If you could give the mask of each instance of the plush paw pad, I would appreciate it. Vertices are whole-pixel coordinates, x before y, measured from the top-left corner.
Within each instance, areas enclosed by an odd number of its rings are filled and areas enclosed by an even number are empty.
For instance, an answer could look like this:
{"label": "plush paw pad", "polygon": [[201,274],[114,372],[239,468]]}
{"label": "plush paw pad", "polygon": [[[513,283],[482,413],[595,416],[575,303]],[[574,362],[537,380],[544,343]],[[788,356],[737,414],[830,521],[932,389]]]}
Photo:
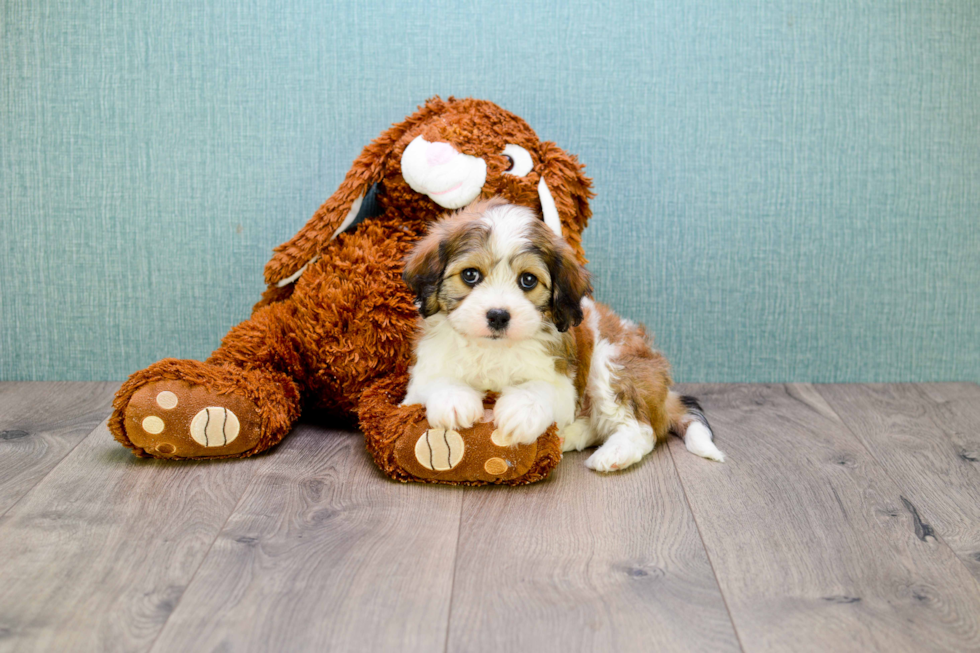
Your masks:
{"label": "plush paw pad", "polygon": [[160,434],[165,429],[165,424],[163,420],[155,415],[151,415],[143,419],[141,426],[144,431],[149,434],[154,435]]}
{"label": "plush paw pad", "polygon": [[399,408],[404,414],[404,434],[396,439],[393,453],[398,465],[415,478],[451,482],[496,483],[514,480],[527,473],[536,462],[539,444],[537,440],[533,444],[501,447],[493,442],[491,436],[495,429],[492,409],[483,410],[473,427],[466,429],[446,429],[432,425],[418,405]]}
{"label": "plush paw pad", "polygon": [[438,428],[426,430],[416,443],[415,452],[416,458],[421,465],[429,470],[442,471],[454,468],[460,461],[465,451],[463,439],[457,431]]}
{"label": "plush paw pad", "polygon": [[198,386],[177,380],[164,380],[149,383],[135,392],[124,412],[126,434],[134,445],[157,457],[215,457],[241,454],[256,445],[261,432],[261,423],[257,408],[245,398],[232,394],[218,395]]}
{"label": "plush paw pad", "polygon": [[236,439],[240,430],[240,423],[234,412],[226,408],[218,406],[210,406],[199,411],[190,424],[190,434],[195,441],[206,447],[224,446]]}

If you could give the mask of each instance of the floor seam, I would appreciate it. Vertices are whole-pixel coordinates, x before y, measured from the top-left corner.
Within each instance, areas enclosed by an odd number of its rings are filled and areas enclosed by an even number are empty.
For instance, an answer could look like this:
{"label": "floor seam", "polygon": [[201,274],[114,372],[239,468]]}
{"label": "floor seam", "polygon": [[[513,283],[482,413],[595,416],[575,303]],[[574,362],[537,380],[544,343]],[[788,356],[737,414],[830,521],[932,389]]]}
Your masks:
{"label": "floor seam", "polygon": [[747,650],[743,643],[726,597],[721,585],[716,568],[713,562],[699,525],[697,517],[689,498],[681,473],[677,466],[671,447],[668,445],[666,448],[670,456],[674,471],[680,485],[687,506],[702,545],[702,549],[704,552],[720,595],[724,605],[737,642],[740,648],[744,652]]}
{"label": "floor seam", "polygon": [[28,496],[33,493],[36,488],[68,459],[81,444],[89,439],[97,431],[102,427],[106,426],[111,415],[111,409],[110,414],[103,418],[85,436],[81,438],[44,474],[23,494],[2,512],[0,512],[0,521],[16,506]]}
{"label": "floor seam", "polygon": [[446,634],[444,644],[444,653],[448,653],[449,649],[448,645],[451,631],[452,612],[455,594],[455,582],[459,561],[461,534],[461,527],[463,518],[464,508],[468,492],[464,490],[460,503],[460,509],[459,518],[457,526],[457,536],[455,548],[453,571],[451,579],[449,607],[448,605]]}
{"label": "floor seam", "polygon": [[[230,519],[237,513],[249,490],[256,481],[259,475],[259,470],[257,467],[252,477],[246,485],[241,495],[232,510],[231,510],[202,557],[200,561],[175,602],[173,608],[167,616],[167,618],[161,625],[158,632],[149,646],[146,650],[149,653],[153,651],[167,624],[179,607],[180,603],[193,583],[200,570],[209,557],[214,545],[225,530]],[[268,456],[263,462],[269,460]]]}

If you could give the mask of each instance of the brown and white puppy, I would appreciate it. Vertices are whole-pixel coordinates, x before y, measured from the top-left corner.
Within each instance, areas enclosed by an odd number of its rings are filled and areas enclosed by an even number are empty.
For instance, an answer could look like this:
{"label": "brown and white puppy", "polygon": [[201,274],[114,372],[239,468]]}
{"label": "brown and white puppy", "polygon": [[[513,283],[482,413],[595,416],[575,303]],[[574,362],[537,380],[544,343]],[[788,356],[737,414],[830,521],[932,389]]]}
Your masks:
{"label": "brown and white puppy", "polygon": [[403,276],[416,294],[423,325],[414,349],[415,358],[404,404],[424,404],[430,426],[455,430],[471,426],[483,416],[483,396],[489,391],[500,393],[494,408],[495,444],[509,445],[533,442],[555,421],[566,452],[602,444],[585,465],[602,473],[622,469],[638,461],[671,431],[684,437],[689,452],[722,462],[725,455],[714,446],[712,432],[696,401],[671,391],[668,361],[649,345],[644,328],[620,317],[587,296],[591,291],[588,273],[576,260],[571,248],[530,209],[496,200],[478,202],[435,223],[408,259]]}

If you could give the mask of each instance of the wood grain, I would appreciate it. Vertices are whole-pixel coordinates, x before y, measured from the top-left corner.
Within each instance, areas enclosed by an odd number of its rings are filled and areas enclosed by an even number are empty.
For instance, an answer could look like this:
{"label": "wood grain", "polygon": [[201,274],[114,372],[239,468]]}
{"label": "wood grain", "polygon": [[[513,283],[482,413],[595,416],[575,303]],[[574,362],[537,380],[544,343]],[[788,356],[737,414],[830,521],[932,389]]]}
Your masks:
{"label": "wood grain", "polygon": [[0,520],[0,651],[145,651],[158,634],[250,480],[259,461],[177,462],[137,459],[112,439],[104,425],[97,428]]}
{"label": "wood grain", "polygon": [[725,465],[708,465],[686,453],[680,441],[670,442],[676,465],[741,642],[746,651],[969,650],[980,648],[980,588],[948,547],[933,537],[923,537],[915,506],[843,424],[812,386],[747,385],[689,388],[699,395],[729,460]]}
{"label": "wood grain", "polygon": [[636,467],[613,475],[601,475],[583,467],[587,453],[568,454],[549,481],[522,488],[484,488],[466,492],[456,567],[448,651],[726,651],[739,651],[738,643],[667,450],[657,450]]}
{"label": "wood grain", "polygon": [[0,651],[65,650],[330,650],[334,651],[633,650],[975,650],[980,649],[980,585],[974,577],[980,515],[980,389],[971,384],[884,386],[701,386],[684,388],[700,396],[729,460],[724,466],[691,456],[677,439],[625,473],[601,477],[582,466],[586,454],[570,454],[548,481],[523,488],[459,488],[391,483],[365,454],[361,435],[302,425],[273,453],[248,460],[192,463],[137,460],[114,442],[102,424],[82,439],[83,430],[105,416],[115,384],[0,384],[0,431],[22,431],[0,443]]}
{"label": "wood grain", "polygon": [[917,385],[918,389],[935,402],[936,420],[942,424],[945,435],[952,441],[958,457],[967,462],[975,469],[980,469],[980,386],[974,383],[928,383]]}
{"label": "wood grain", "polygon": [[382,475],[367,455],[361,434],[329,432],[315,427],[303,427],[264,460],[256,478],[154,646],[153,651],[212,650],[259,651],[439,651],[445,643],[462,495],[456,487],[395,483]]}
{"label": "wood grain", "polygon": [[938,397],[950,397],[937,400],[929,396],[924,386],[909,384],[843,386],[816,386],[818,390],[850,430],[902,489],[904,494],[916,508],[924,537],[938,536],[952,548],[975,577],[980,581],[980,445],[980,387],[971,384],[965,388],[944,390],[944,386],[929,387],[928,392]]}
{"label": "wood grain", "polygon": [[91,382],[74,383],[64,382],[14,382],[0,384],[0,516],[19,500],[56,465],[111,412],[111,401],[119,383]]}

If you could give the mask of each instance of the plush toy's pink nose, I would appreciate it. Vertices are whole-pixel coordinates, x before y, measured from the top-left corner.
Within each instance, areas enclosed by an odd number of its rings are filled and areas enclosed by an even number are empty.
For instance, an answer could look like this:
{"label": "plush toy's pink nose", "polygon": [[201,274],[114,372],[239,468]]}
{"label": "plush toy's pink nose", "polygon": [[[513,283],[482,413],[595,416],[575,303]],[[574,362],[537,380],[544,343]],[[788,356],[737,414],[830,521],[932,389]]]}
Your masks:
{"label": "plush toy's pink nose", "polygon": [[432,166],[443,165],[453,159],[458,153],[452,146],[447,143],[439,142],[429,144],[426,153],[426,157],[428,164]]}

